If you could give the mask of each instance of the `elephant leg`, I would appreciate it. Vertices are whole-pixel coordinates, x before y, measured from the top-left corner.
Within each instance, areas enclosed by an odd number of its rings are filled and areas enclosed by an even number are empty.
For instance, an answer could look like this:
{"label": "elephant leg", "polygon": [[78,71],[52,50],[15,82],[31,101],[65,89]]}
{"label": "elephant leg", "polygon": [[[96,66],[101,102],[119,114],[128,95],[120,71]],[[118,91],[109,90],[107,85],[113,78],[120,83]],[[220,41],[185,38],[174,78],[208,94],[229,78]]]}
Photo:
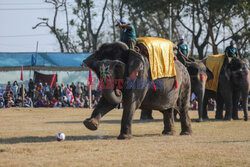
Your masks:
{"label": "elephant leg", "polygon": [[128,139],[132,138],[132,129],[131,131],[133,117],[134,113],[137,108],[136,106],[136,102],[129,102],[133,104],[125,104],[126,102],[124,104],[124,109],[122,117],[121,125],[120,136],[119,134],[118,139]]}
{"label": "elephant leg", "polygon": [[233,104],[232,117],[234,120],[238,120],[239,119],[238,116],[238,104],[240,96],[240,92],[241,91],[237,90],[233,92]]}
{"label": "elephant leg", "polygon": [[248,119],[248,92],[249,88],[247,87],[248,88],[243,88],[242,91],[242,101],[243,107],[244,117],[244,121],[247,121]]}
{"label": "elephant leg", "polygon": [[113,109],[114,109],[116,105],[113,105],[107,102],[105,98],[102,97],[100,100],[100,101],[97,106],[94,110],[90,118],[87,119],[83,121],[83,123],[86,127],[87,128],[91,130],[97,130],[100,123],[100,121],[101,117],[102,117],[107,113]]}
{"label": "elephant leg", "polygon": [[149,120],[153,119],[152,114],[152,110],[148,110],[142,109],[141,112],[140,120],[144,120],[151,119]]}
{"label": "elephant leg", "polygon": [[180,115],[181,127],[181,131],[180,135],[190,135],[192,134],[191,123],[190,116],[189,118],[188,112],[190,100],[190,95],[191,89],[189,93],[187,90],[189,89],[184,90],[186,91],[181,92],[181,94],[178,100],[180,100],[179,107]]}
{"label": "elephant leg", "polygon": [[203,100],[203,107],[202,111],[203,111],[202,115],[202,119],[209,119],[207,109],[208,111],[207,107],[208,103],[208,96],[206,93]]}
{"label": "elephant leg", "polygon": [[203,120],[202,115],[203,117],[203,106],[204,92],[202,94],[202,90],[201,93],[200,92],[197,96],[198,104],[198,112],[199,118],[198,122],[202,122]]}
{"label": "elephant leg", "polygon": [[232,93],[228,92],[227,96],[225,96],[223,97],[226,109],[226,112],[224,120],[226,120],[230,121],[232,118]]}
{"label": "elephant leg", "polygon": [[153,120],[154,119],[152,115],[152,110],[148,110],[148,119]]}
{"label": "elephant leg", "polygon": [[164,130],[162,132],[163,135],[174,135],[176,133],[174,125],[174,109],[169,109],[164,111],[163,112],[163,116],[164,126]]}
{"label": "elephant leg", "polygon": [[205,86],[207,78],[206,75],[204,78],[203,75],[198,75],[200,76],[199,79],[198,83],[194,86],[193,85],[192,89],[194,93],[197,97],[198,105],[198,113],[199,117],[198,122],[199,122],[203,121],[203,117],[202,119],[203,113],[203,103],[205,92]]}
{"label": "elephant leg", "polygon": [[223,119],[223,103],[224,105],[223,99],[219,93],[218,93],[216,102],[217,104],[216,108],[216,112],[215,119],[219,119],[219,120]]}

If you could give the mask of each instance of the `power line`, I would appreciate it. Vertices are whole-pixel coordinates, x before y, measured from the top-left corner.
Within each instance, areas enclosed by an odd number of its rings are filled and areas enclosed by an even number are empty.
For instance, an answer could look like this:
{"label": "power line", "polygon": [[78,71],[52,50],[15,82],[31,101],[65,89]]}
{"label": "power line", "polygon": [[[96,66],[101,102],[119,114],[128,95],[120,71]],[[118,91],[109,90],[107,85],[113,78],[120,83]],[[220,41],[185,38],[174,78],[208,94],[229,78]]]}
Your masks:
{"label": "power line", "polygon": [[6,35],[0,36],[0,38],[11,37],[30,37],[37,36],[41,36],[52,35],[50,34],[29,34],[25,35]]}
{"label": "power line", "polygon": [[0,10],[4,11],[11,10],[46,10],[55,9],[53,8],[0,8]]}
{"label": "power line", "polygon": [[0,3],[0,5],[40,5],[43,3]]}

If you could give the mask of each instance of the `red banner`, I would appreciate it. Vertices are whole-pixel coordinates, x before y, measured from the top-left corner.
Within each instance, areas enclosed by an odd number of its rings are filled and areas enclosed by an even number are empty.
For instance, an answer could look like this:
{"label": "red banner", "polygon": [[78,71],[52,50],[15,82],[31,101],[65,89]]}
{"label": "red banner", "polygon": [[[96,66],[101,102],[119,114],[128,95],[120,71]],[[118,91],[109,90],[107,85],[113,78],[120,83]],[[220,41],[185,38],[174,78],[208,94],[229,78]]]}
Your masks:
{"label": "red banner", "polygon": [[21,75],[20,80],[23,81],[23,65],[21,68]]}
{"label": "red banner", "polygon": [[35,83],[36,83],[40,82],[44,84],[45,82],[52,87],[55,86],[55,85],[57,81],[57,74],[43,74],[36,71],[34,73],[35,79]]}

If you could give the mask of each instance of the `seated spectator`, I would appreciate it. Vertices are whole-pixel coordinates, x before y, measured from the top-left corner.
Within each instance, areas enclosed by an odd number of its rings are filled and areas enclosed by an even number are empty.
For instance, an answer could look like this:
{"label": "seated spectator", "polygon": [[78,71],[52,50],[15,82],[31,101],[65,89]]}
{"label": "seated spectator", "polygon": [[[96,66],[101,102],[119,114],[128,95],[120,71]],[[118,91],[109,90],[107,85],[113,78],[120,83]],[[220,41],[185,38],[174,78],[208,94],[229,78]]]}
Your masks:
{"label": "seated spectator", "polygon": [[198,103],[196,99],[194,99],[192,103],[193,105],[192,110],[197,110]]}
{"label": "seated spectator", "polygon": [[49,107],[49,101],[47,97],[47,95],[46,95],[43,97],[42,98],[43,102],[42,100],[43,103],[42,104],[43,107]]}
{"label": "seated spectator", "polygon": [[22,107],[22,98],[23,97],[19,96],[18,97],[15,101],[15,106],[18,107]]}
{"label": "seated spectator", "polygon": [[59,85],[57,83],[54,89],[54,95],[52,95],[56,98],[55,99],[59,100],[59,99],[61,95],[61,89]]}
{"label": "seated spectator", "polygon": [[41,107],[43,107],[43,102],[41,98],[38,98],[34,104],[35,109],[36,108]]}
{"label": "seated spectator", "polygon": [[63,96],[62,99],[61,103],[62,101],[62,107],[69,107],[67,96]]}
{"label": "seated spectator", "polygon": [[13,100],[13,96],[12,92],[8,91],[7,91],[4,96],[5,102],[4,103],[6,104],[4,104],[6,108],[9,108],[15,105],[15,104]]}
{"label": "seated spectator", "polygon": [[51,99],[49,107],[55,107],[56,103],[58,100],[54,97],[52,97],[52,101]]}
{"label": "seated spectator", "polygon": [[27,97],[29,96],[27,94],[24,99],[24,107],[33,107],[33,103],[31,99],[32,98]]}
{"label": "seated spectator", "polygon": [[43,91],[45,95],[46,93],[48,100],[52,100],[52,91],[50,85],[46,84],[48,83],[46,81],[43,87]]}
{"label": "seated spectator", "polygon": [[85,103],[84,95],[83,97],[82,95],[80,99],[81,101],[81,108],[83,108]]}
{"label": "seated spectator", "polygon": [[84,108],[89,108],[89,100],[88,96],[85,96],[84,103]]}
{"label": "seated spectator", "polygon": [[10,91],[11,85],[9,80],[6,86],[6,91],[5,89],[6,93],[8,91]]}
{"label": "seated spectator", "polygon": [[95,97],[96,97],[93,93],[91,100],[92,100],[92,105],[96,99]]}
{"label": "seated spectator", "polygon": [[82,94],[82,87],[80,82],[79,81],[76,87],[76,95],[78,96]]}
{"label": "seated spectator", "polygon": [[71,90],[73,94],[74,98],[76,94],[76,87],[72,81],[72,85],[71,83],[70,88],[72,88],[72,90]]}
{"label": "seated spectator", "polygon": [[92,104],[93,108],[97,108],[96,107],[98,104],[97,100],[94,100],[93,105]]}
{"label": "seated spectator", "polygon": [[82,95],[80,95],[76,97],[74,101],[74,107],[78,107],[81,108],[82,107],[81,96]]}
{"label": "seated spectator", "polygon": [[5,99],[4,101],[3,93],[0,92],[0,108],[4,108],[5,107],[4,104]]}

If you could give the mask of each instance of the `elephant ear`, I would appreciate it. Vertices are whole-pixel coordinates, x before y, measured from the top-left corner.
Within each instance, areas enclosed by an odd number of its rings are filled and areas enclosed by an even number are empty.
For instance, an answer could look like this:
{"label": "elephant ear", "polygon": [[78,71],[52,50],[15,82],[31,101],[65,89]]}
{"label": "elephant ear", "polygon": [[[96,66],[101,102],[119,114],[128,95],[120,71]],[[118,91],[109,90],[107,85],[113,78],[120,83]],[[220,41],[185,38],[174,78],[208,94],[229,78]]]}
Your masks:
{"label": "elephant ear", "polygon": [[139,73],[139,72],[143,71],[144,67],[144,63],[143,63],[144,61],[142,55],[138,53],[133,50],[128,50],[126,54],[127,56],[128,54],[127,71],[127,76],[130,78],[137,78]]}
{"label": "elephant ear", "polygon": [[197,65],[196,67],[193,63],[187,62],[186,65],[186,67],[188,71],[190,76],[194,75],[198,75],[199,69],[198,70]]}
{"label": "elephant ear", "polygon": [[207,81],[213,79],[214,77],[213,73],[206,67]]}

